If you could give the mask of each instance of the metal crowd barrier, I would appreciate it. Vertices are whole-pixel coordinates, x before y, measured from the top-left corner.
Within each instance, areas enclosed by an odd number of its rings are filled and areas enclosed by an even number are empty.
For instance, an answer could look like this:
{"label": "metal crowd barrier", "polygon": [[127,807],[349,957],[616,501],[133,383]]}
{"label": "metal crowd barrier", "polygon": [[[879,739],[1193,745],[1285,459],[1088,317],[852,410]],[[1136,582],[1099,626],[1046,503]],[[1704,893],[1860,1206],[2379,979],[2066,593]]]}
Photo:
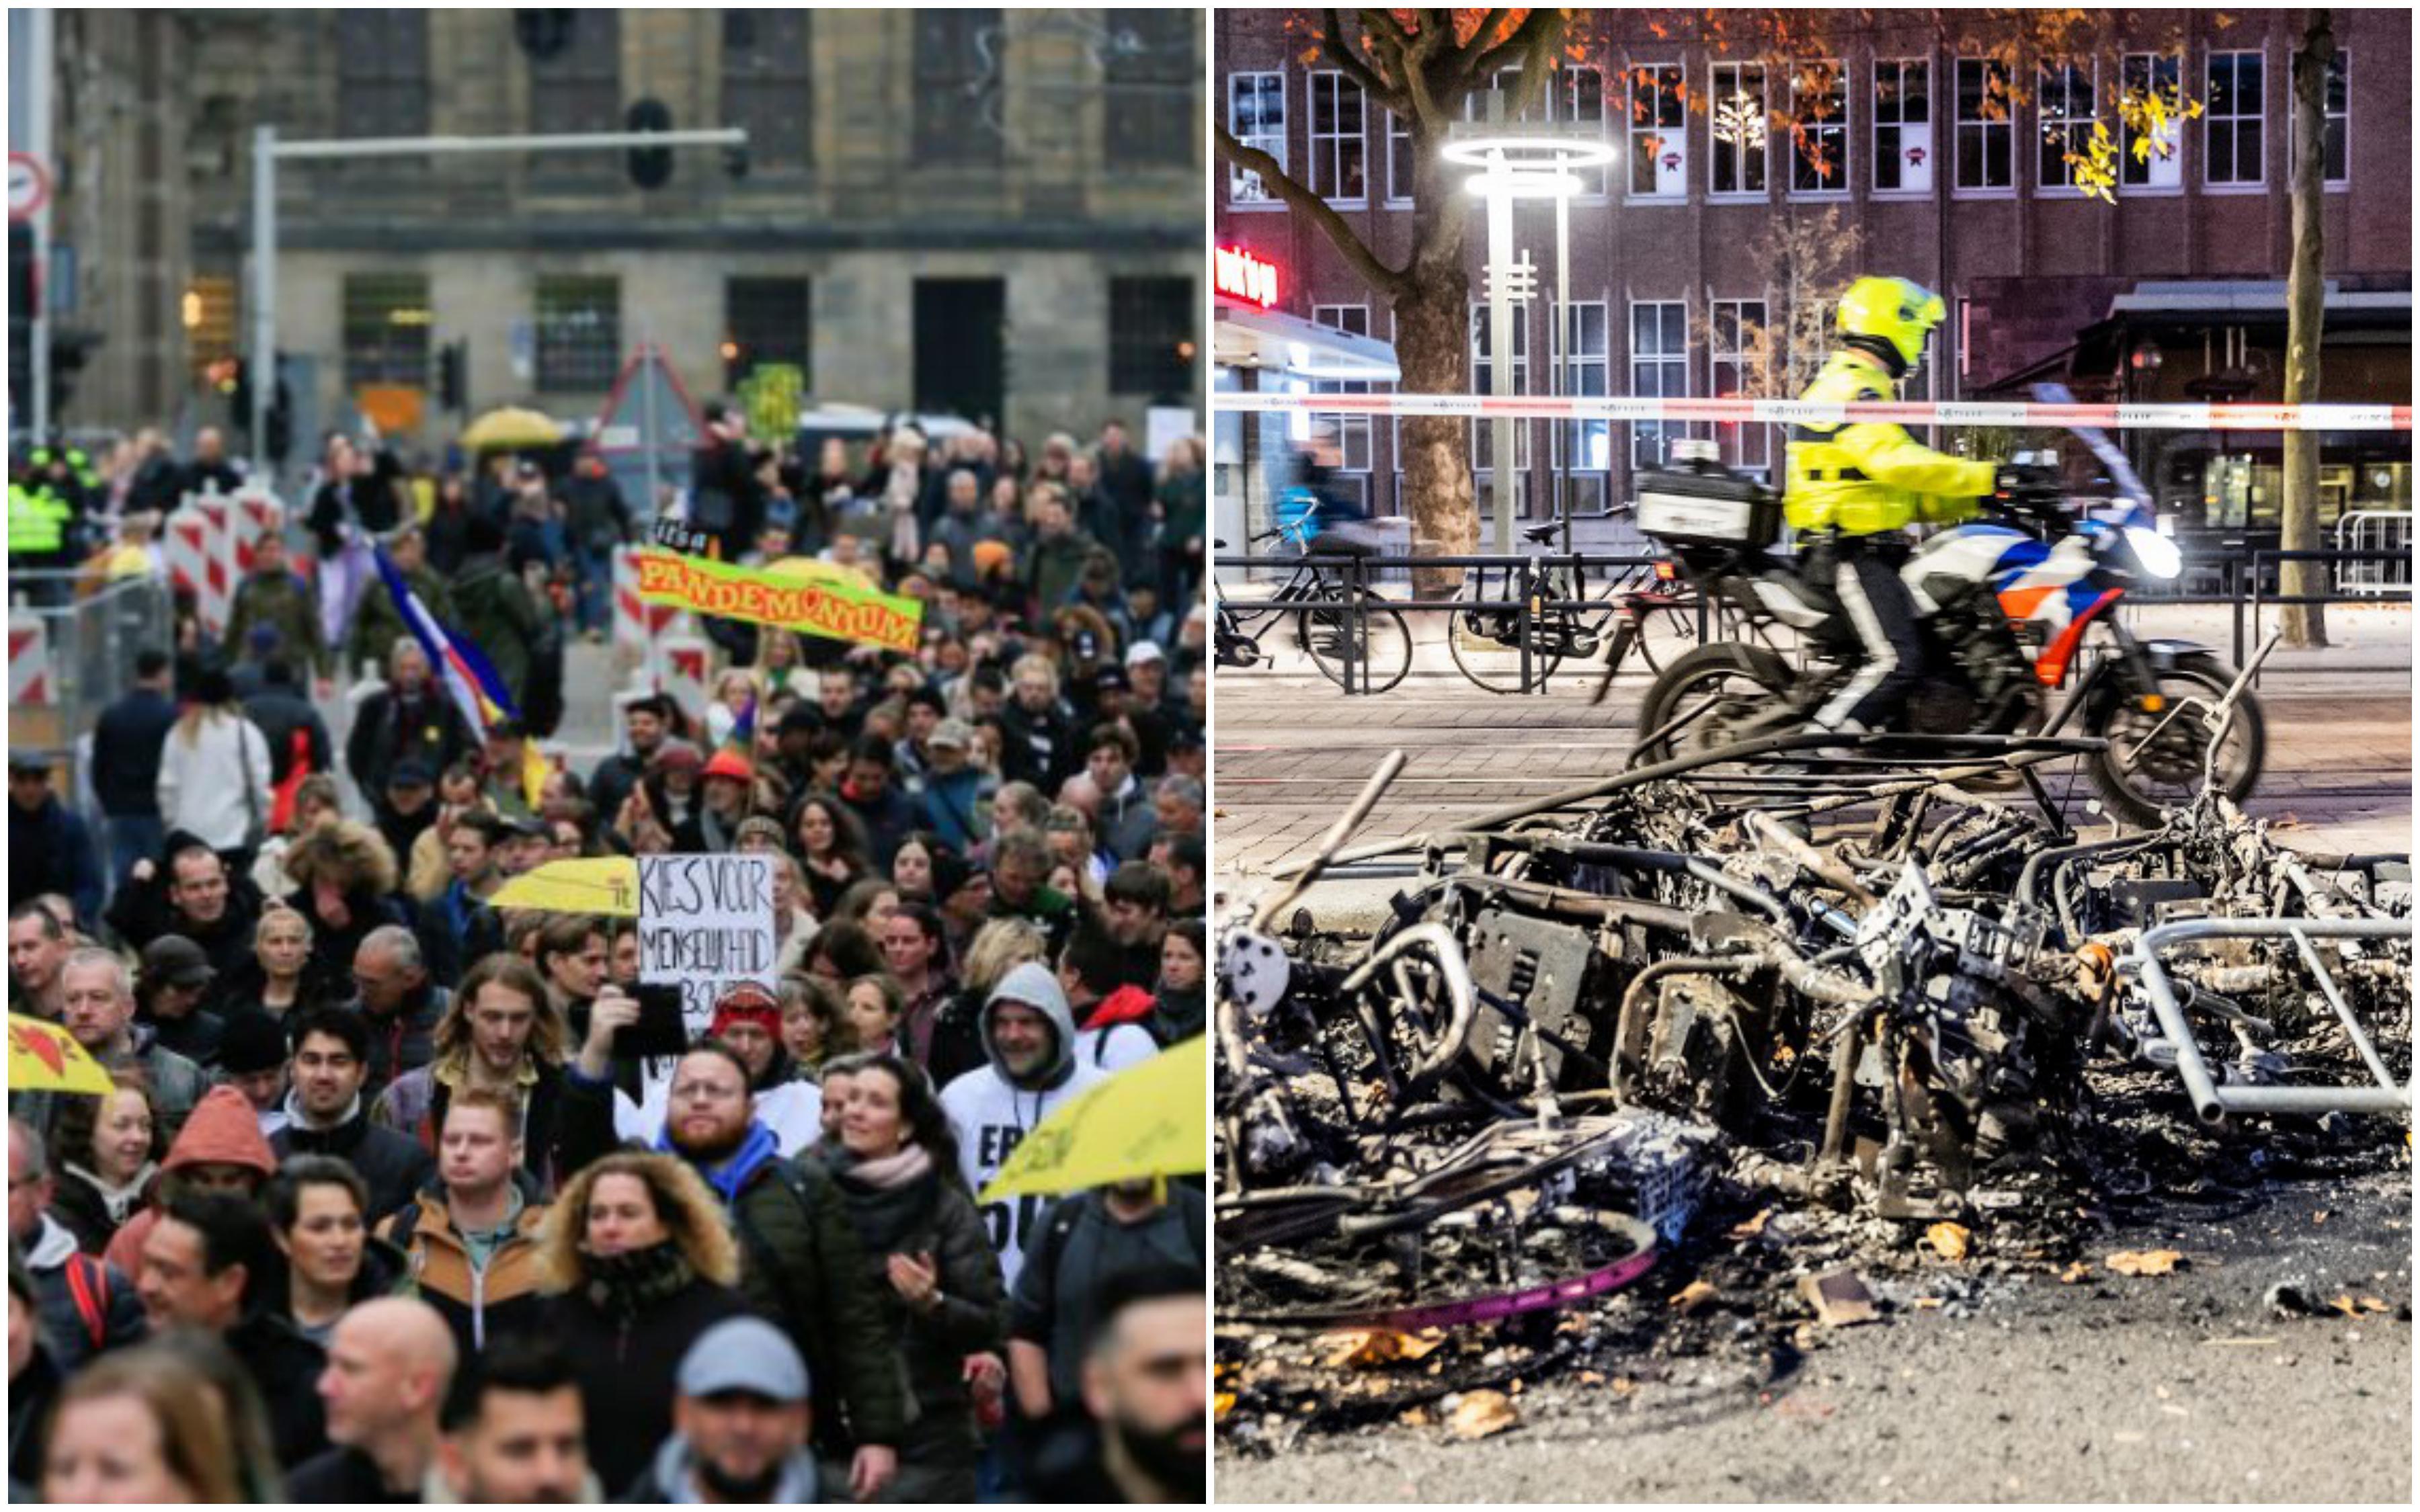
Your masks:
{"label": "metal crowd barrier", "polygon": [[[2411,603],[2409,548],[2285,550],[2265,548],[2227,556],[2222,563],[2226,591],[2216,594],[2141,594],[2145,605],[2225,606],[2231,609],[2232,662],[2242,667],[2265,608],[2334,603]],[[1357,648],[1367,643],[1366,607],[1373,597],[1373,569],[1453,568],[1503,571],[1508,576],[1585,569],[1651,569],[1665,559],[1653,555],[1584,552],[1434,556],[1311,552],[1276,556],[1232,552],[1214,555],[1212,566],[1255,569],[1311,567],[1341,583],[1346,595],[1329,604],[1352,621],[1342,650],[1345,692],[1357,696],[1367,691],[1368,676]],[[1551,610],[1579,611],[1606,608],[1606,599],[1397,599],[1378,596],[1376,606],[1404,613],[1468,610],[1512,612],[1518,614],[1521,683],[1530,687],[1537,619]],[[2290,595],[2266,587],[2280,563],[2311,561],[2328,564],[2331,592]],[[1699,593],[1697,605],[1699,643],[1705,644],[1715,628],[1730,628],[1737,612]],[[2346,588],[2343,568],[2356,563],[2401,563],[2404,579]],[[1240,613],[1306,610],[1318,606],[1318,600],[1241,600],[1219,594],[1220,605]]]}

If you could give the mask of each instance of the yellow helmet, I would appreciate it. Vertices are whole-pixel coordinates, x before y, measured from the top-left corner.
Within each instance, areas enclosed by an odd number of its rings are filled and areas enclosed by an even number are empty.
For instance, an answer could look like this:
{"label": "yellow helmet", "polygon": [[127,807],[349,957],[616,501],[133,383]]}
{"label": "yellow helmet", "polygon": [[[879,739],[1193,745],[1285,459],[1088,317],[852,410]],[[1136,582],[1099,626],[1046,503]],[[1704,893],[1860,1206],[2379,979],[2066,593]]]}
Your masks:
{"label": "yellow helmet", "polygon": [[1856,280],[1843,295],[1838,313],[1838,329],[1843,335],[1868,337],[1886,342],[1898,352],[1908,369],[1917,365],[1929,332],[1947,316],[1943,299],[1912,281],[1892,277],[1869,276]]}

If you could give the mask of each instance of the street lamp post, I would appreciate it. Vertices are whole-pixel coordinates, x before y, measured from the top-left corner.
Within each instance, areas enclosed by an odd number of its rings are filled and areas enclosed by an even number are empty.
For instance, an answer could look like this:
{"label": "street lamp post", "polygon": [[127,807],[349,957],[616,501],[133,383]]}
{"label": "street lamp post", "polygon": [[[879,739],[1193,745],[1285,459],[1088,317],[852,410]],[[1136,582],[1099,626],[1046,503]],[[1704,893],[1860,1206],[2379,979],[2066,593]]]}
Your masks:
{"label": "street lamp post", "polygon": [[[1564,129],[1525,126],[1511,131],[1503,125],[1501,91],[1490,95],[1489,122],[1473,130],[1453,130],[1442,153],[1447,162],[1485,169],[1465,185],[1486,203],[1489,229],[1487,276],[1490,302],[1491,392],[1499,398],[1512,395],[1512,321],[1515,300],[1525,303],[1534,291],[1534,275],[1513,248],[1512,206],[1517,199],[1548,198],[1557,204],[1557,260],[1554,310],[1557,324],[1549,345],[1550,355],[1568,341],[1568,202],[1585,188],[1575,170],[1613,162],[1616,150],[1600,137]],[[1497,552],[1511,555],[1515,492],[1512,419],[1500,416],[1494,422],[1492,441]],[[1565,549],[1571,549],[1570,524],[1565,511]]]}
{"label": "street lamp post", "polygon": [[380,157],[457,155],[469,153],[595,151],[699,146],[746,147],[749,133],[742,127],[660,131],[613,131],[485,137],[442,136],[280,142],[275,125],[262,124],[255,129],[253,204],[254,290],[251,413],[251,462],[256,479],[268,479],[267,417],[276,380],[274,282],[278,249],[276,216],[277,166],[281,162],[336,161]]}

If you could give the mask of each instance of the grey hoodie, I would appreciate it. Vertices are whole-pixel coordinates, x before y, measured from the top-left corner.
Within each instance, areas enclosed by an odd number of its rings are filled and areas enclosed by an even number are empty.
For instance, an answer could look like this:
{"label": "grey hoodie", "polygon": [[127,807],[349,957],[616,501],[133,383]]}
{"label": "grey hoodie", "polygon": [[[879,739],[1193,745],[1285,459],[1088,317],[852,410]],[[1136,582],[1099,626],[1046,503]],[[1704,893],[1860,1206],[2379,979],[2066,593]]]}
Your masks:
{"label": "grey hoodie", "polygon": [[[675,1433],[662,1444],[645,1478],[618,1500],[623,1502],[662,1504],[699,1504],[700,1499],[690,1473],[691,1451],[685,1438]],[[814,1504],[820,1501],[816,1465],[811,1451],[802,1446],[784,1460],[777,1485],[765,1505]]]}
{"label": "grey hoodie", "polygon": [[[954,1079],[939,1097],[958,1143],[961,1172],[979,1204],[1001,1259],[1003,1284],[1013,1291],[1026,1242],[1038,1231],[1040,1211],[1047,1203],[1037,1196],[982,1203],[981,1194],[1020,1142],[1053,1111],[1104,1078],[1107,1072],[1076,1055],[1077,1040],[1072,1011],[1055,976],[1045,965],[1030,963],[1010,970],[986,999],[981,1032],[988,1064]],[[1057,1041],[1050,1065],[1037,1087],[1013,1082],[1001,1061],[992,1030],[994,1015],[1002,1002],[1016,1002],[1041,1011],[1052,1024]]]}

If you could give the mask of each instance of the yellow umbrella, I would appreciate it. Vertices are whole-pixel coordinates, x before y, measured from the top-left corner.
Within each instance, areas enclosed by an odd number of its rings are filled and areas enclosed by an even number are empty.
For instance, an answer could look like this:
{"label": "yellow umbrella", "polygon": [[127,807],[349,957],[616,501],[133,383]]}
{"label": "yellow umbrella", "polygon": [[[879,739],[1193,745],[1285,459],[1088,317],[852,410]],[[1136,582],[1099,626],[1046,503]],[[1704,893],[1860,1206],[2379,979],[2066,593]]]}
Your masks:
{"label": "yellow umbrella", "polygon": [[62,1027],[35,1018],[13,1013],[8,1016],[8,1088],[11,1091],[49,1090],[105,1095],[115,1088],[104,1069]]}
{"label": "yellow umbrella", "polygon": [[489,901],[493,907],[632,917],[638,916],[638,868],[635,859],[626,856],[551,861],[507,882]]}
{"label": "yellow umbrella", "polygon": [[1111,1076],[1049,1115],[1026,1136],[982,1196],[984,1201],[1028,1194],[1057,1194],[1153,1176],[1200,1172],[1207,1169],[1208,1098],[1206,1038],[1198,1036]]}
{"label": "yellow umbrella", "polygon": [[551,446],[562,440],[562,429],[550,416],[523,408],[504,407],[484,415],[464,431],[459,441],[470,451],[506,451]]}

